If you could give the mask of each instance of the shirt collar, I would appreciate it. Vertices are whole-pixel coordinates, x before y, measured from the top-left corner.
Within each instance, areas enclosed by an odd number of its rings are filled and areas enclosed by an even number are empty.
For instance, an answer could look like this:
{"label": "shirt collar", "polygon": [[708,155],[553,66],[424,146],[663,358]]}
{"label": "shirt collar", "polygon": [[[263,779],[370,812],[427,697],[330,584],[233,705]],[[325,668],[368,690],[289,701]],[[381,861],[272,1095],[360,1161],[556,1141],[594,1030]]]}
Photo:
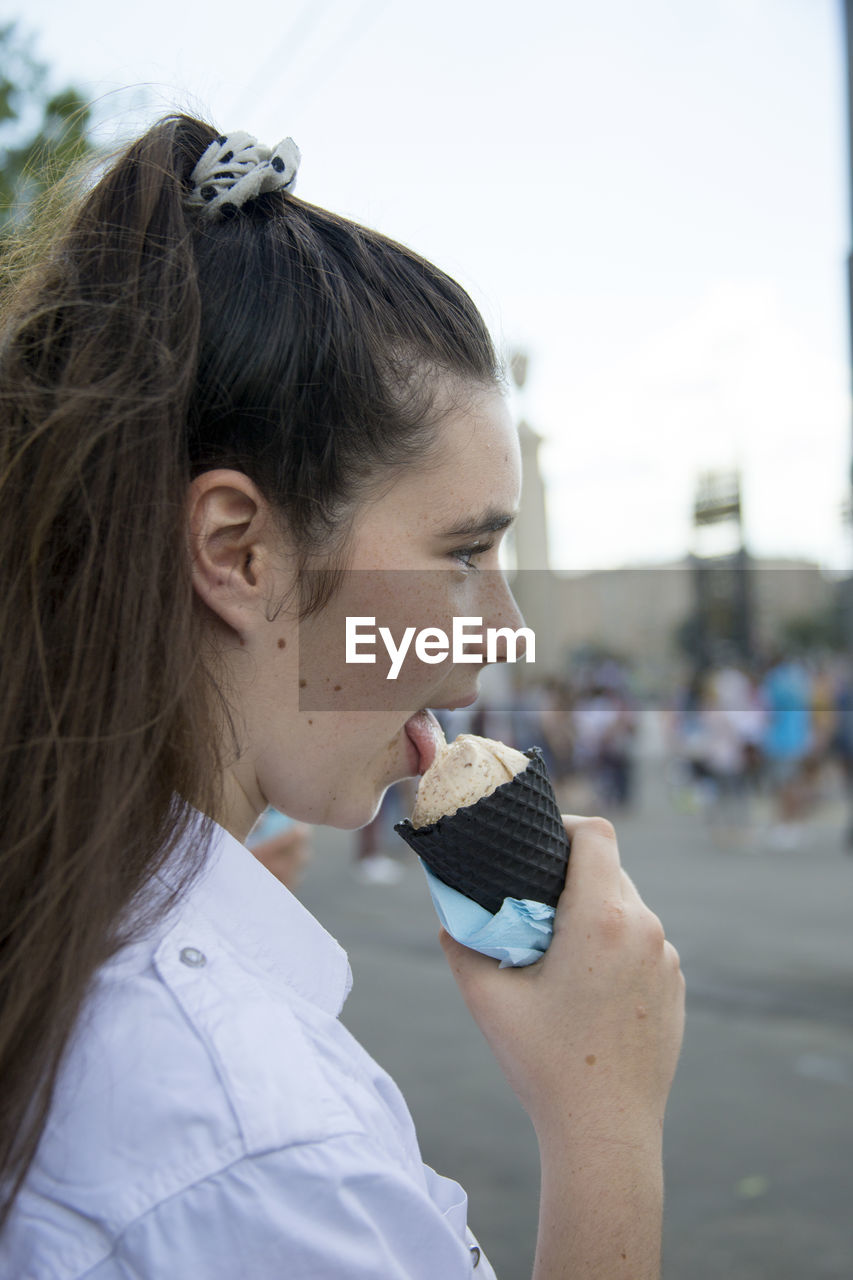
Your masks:
{"label": "shirt collar", "polygon": [[[250,851],[218,824],[205,822],[201,816],[187,839],[198,838],[204,826],[212,833],[205,863],[176,909],[184,925],[188,914],[203,916],[234,951],[333,1016],[339,1015],[353,982],[346,952],[282,883],[258,861]],[[170,888],[176,880],[181,850],[159,875]]]}

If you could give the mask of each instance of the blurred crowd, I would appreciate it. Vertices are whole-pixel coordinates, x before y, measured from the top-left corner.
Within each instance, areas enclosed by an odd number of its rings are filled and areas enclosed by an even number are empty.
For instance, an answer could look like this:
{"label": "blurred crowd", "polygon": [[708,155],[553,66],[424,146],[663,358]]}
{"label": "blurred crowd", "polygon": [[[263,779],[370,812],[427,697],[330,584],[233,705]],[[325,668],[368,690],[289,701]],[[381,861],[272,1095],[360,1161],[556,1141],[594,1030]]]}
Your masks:
{"label": "blurred crowd", "polygon": [[[798,846],[804,822],[827,796],[846,792],[848,806],[853,798],[853,685],[849,661],[838,655],[802,657],[777,651],[765,663],[749,666],[732,662],[698,668],[678,692],[670,723],[670,743],[684,791],[696,807],[718,822],[749,821],[751,803],[759,796],[770,802],[770,843],[784,849]],[[853,828],[848,819],[846,841],[849,849]]]}
{"label": "blurred crowd", "polygon": [[438,714],[449,739],[463,731],[503,741],[524,750],[534,744],[540,747],[563,809],[574,812],[616,812],[633,803],[635,787],[635,761],[637,753],[638,699],[632,689],[630,671],[616,660],[608,659],[595,663],[579,664],[571,679],[552,678],[524,686],[501,698],[490,697],[488,692],[466,713]]}
{"label": "blurred crowd", "polygon": [[837,654],[802,656],[778,651],[751,665],[730,659],[697,667],[664,696],[641,696],[629,668],[613,659],[577,664],[570,679],[545,681],[520,690],[508,700],[481,699],[464,725],[456,714],[446,717],[448,736],[464,731],[500,738],[522,748],[535,743],[541,745],[562,806],[572,812],[600,812],[617,816],[637,800],[641,776],[648,780],[655,768],[638,769],[643,755],[662,759],[670,800],[680,808],[701,814],[717,828],[743,828],[763,822],[770,845],[795,849],[801,838],[805,821],[828,799],[841,800],[848,848],[853,848],[853,676],[848,658]]}
{"label": "blurred crowd", "polygon": [[[524,750],[534,744],[541,748],[563,812],[600,813],[617,818],[638,801],[641,779],[664,778],[658,793],[682,811],[696,813],[712,825],[720,843],[760,825],[771,847],[794,850],[800,843],[806,821],[827,801],[840,802],[847,849],[853,852],[853,667],[840,655],[805,656],[777,652],[760,664],[726,660],[697,667],[664,698],[638,694],[632,670],[613,658],[576,663],[569,679],[552,678],[517,687],[486,687],[474,707],[437,714],[448,741],[465,732],[496,739]],[[353,871],[359,880],[372,885],[395,883],[403,873],[393,824],[411,812],[416,782],[411,779],[390,788],[375,819],[353,836]],[[311,852],[311,830],[269,810],[249,840],[256,853],[290,888],[298,883]]]}

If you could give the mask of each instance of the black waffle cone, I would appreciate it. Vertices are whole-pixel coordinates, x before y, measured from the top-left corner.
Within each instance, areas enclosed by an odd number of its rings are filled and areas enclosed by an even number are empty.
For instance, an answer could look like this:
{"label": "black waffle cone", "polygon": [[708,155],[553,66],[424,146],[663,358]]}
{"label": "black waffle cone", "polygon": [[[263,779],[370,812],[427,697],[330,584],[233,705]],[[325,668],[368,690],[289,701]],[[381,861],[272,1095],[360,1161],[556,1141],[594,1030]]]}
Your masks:
{"label": "black waffle cone", "polygon": [[394,827],[435,876],[495,914],[506,897],[532,900],[555,906],[564,885],[570,847],[556,799],[539,747],[525,752],[530,762],[526,769],[477,802],[418,829],[407,818]]}

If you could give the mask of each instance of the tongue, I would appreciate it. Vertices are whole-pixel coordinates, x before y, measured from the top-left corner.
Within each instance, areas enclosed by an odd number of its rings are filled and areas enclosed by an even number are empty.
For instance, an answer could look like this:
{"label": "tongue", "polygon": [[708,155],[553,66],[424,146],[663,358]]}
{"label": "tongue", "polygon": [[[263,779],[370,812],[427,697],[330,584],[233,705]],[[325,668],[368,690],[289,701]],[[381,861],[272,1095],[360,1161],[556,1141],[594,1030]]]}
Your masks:
{"label": "tongue", "polygon": [[445,745],[445,739],[441,727],[433,713],[427,710],[420,710],[405,723],[406,733],[417,749],[419,757],[418,768],[419,774],[423,774],[432,763],[439,747]]}

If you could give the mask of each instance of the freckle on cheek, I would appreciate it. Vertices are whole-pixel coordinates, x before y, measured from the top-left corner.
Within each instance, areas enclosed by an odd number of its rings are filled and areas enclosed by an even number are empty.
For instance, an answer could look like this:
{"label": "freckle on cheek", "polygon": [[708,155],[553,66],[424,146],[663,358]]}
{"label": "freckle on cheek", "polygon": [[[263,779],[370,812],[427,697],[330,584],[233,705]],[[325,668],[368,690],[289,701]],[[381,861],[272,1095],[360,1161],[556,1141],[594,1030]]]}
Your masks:
{"label": "freckle on cheek", "polygon": [[304,679],[300,679],[299,682],[299,687],[301,688],[305,688],[308,682]]}
{"label": "freckle on cheek", "polygon": [[313,725],[313,720],[309,719],[308,722],[309,725]]}
{"label": "freckle on cheek", "polygon": [[587,1064],[591,1066],[595,1064],[596,1060],[596,1055],[587,1055],[585,1060]]}
{"label": "freckle on cheek", "polygon": [[636,1015],[638,1019],[644,1019],[647,1015],[647,1008],[641,1004],[637,1006]]}
{"label": "freckle on cheek", "polygon": [[280,638],[277,643],[279,649],[284,649],[286,646],[286,641],[284,638]]}

